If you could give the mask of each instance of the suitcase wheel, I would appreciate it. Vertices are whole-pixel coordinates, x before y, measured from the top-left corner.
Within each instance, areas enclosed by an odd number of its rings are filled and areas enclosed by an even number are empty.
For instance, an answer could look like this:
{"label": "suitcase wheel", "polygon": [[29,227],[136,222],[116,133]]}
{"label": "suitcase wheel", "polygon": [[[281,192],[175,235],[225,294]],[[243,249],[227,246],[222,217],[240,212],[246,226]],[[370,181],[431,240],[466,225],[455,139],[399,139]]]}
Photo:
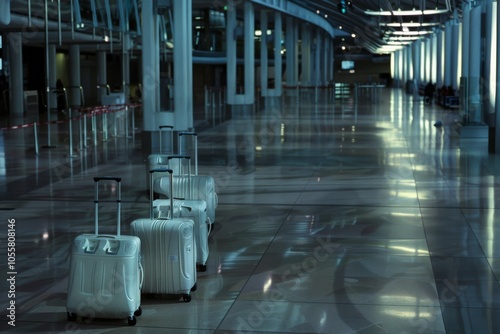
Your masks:
{"label": "suitcase wheel", "polygon": [[191,296],[188,294],[184,294],[183,297],[183,301],[186,302],[190,302],[191,300]]}
{"label": "suitcase wheel", "polygon": [[201,264],[197,265],[197,271],[202,272],[206,272],[207,268],[207,265],[205,264]]}
{"label": "suitcase wheel", "polygon": [[190,291],[196,291],[197,289],[197,283],[195,283],[191,289]]}
{"label": "suitcase wheel", "polygon": [[73,313],[67,312],[67,320],[73,322],[77,320],[77,315]]}
{"label": "suitcase wheel", "polygon": [[142,314],[142,309],[139,305],[139,307],[134,313],[135,316],[141,316]]}
{"label": "suitcase wheel", "polygon": [[128,318],[128,325],[131,326],[135,326],[137,322],[136,319],[136,317],[135,316],[131,316],[129,317]]}

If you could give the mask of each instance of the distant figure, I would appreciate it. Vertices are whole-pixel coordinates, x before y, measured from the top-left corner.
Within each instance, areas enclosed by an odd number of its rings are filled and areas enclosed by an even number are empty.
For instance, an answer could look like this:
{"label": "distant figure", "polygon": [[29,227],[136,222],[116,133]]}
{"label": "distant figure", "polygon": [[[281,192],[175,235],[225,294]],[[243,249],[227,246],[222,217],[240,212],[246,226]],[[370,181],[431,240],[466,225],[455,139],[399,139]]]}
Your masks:
{"label": "distant figure", "polygon": [[425,87],[424,94],[425,98],[425,102],[428,104],[432,104],[435,88],[433,84],[430,81]]}
{"label": "distant figure", "polygon": [[57,105],[57,109],[59,113],[64,113],[64,111],[66,108],[66,102],[64,90],[64,85],[60,78],[58,79],[56,83],[56,87]]}

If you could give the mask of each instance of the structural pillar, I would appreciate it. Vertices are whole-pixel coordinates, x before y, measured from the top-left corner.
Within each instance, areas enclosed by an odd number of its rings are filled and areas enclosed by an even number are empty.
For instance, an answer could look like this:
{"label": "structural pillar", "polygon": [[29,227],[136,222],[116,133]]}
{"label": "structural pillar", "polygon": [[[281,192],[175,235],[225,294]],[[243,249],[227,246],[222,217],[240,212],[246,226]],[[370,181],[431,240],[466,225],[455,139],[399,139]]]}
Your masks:
{"label": "structural pillar", "polygon": [[311,32],[309,24],[303,23],[301,27],[301,58],[300,65],[301,63],[300,79],[301,85],[306,86],[311,85],[311,45],[312,47],[311,38]]}
{"label": "structural pillar", "polygon": [[107,88],[107,73],[106,56],[106,52],[104,51],[98,51],[97,54],[97,68],[98,74],[97,78],[98,88],[97,86],[98,94],[98,99],[99,103],[103,103],[101,101],[101,97],[102,95],[106,95],[108,92],[106,86]]}
{"label": "structural pillar", "polygon": [[[229,105],[248,105],[253,104],[255,99],[254,74],[255,70],[254,37],[255,26],[254,17],[254,9],[252,2],[244,2],[244,23],[243,27],[237,26],[236,13],[236,6],[227,11],[226,35],[227,41],[227,101]],[[240,32],[243,36],[244,40],[244,94],[237,94],[237,69],[236,40],[240,37]]]}
{"label": "structural pillar", "polygon": [[287,86],[294,86],[298,84],[298,27],[292,17],[287,17],[286,24],[286,37],[285,41],[286,53],[286,82]]}
{"label": "structural pillar", "polygon": [[173,63],[175,68],[174,73],[174,106],[175,130],[184,131],[193,128],[193,101],[192,48],[192,0],[178,0],[174,2],[173,10],[174,36],[174,54]]}
{"label": "structural pillar", "polygon": [[82,106],[82,103],[80,93],[81,80],[80,59],[80,45],[74,44],[69,46],[69,64],[70,62],[69,88],[67,91],[69,94],[69,105],[73,108]]}
{"label": "structural pillar", "polygon": [[10,88],[10,114],[12,118],[19,118],[23,117],[24,109],[24,103],[23,94],[24,90],[23,83],[23,64],[22,60],[23,56],[22,43],[22,38],[21,33],[13,32],[8,34],[9,48],[9,64],[10,74],[9,78],[10,82],[9,86]]}

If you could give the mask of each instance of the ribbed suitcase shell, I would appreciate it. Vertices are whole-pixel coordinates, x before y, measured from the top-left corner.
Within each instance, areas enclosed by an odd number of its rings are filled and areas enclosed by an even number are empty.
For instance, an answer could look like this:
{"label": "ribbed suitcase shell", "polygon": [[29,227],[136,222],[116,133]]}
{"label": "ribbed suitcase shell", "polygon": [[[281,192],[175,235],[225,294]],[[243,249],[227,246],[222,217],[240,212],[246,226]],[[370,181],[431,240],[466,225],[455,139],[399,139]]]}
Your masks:
{"label": "ribbed suitcase shell", "polygon": [[[194,223],[191,219],[177,218],[159,219],[153,218],[153,174],[169,172],[169,179],[172,179],[172,169],[156,169],[150,171],[150,218],[137,219],[131,223],[130,232],[141,239],[142,247],[144,275],[144,281],[142,287],[143,293],[164,294],[181,294],[184,301],[189,302],[191,298],[190,292],[196,290],[196,244],[194,238]],[[170,199],[170,207],[174,208],[173,199]]]}
{"label": "ribbed suitcase shell", "polygon": [[141,300],[140,283],[141,274],[140,269],[140,256],[141,244],[140,239],[134,236],[97,236],[93,234],[84,234],[76,237],[72,245],[71,259],[67,301],[67,311],[76,315],[93,318],[125,318],[134,316],[134,312],[139,309]]}
{"label": "ribbed suitcase shell", "polygon": [[[190,198],[196,200],[204,200],[207,204],[207,216],[211,224],[215,222],[216,217],[215,213],[218,203],[218,198],[215,189],[215,182],[212,176],[191,175],[192,196],[191,197],[188,189],[189,177],[188,175],[174,175],[173,180],[173,186],[175,190],[175,197],[180,198]],[[154,180],[154,192],[170,198],[169,188],[170,190],[169,177],[160,177]]]}
{"label": "ribbed suitcase shell", "polygon": [[[204,271],[209,254],[208,235],[210,226],[207,220],[207,206],[205,201],[197,200],[174,200],[174,217],[191,219],[194,223],[194,234],[196,246],[196,264],[203,266],[202,269]],[[161,218],[167,218],[170,207],[170,200],[159,199],[153,202],[154,213],[154,217]]]}
{"label": "ribbed suitcase shell", "polygon": [[190,301],[190,292],[196,283],[196,245],[194,241],[194,224],[192,220],[180,218],[168,219],[153,219],[146,218],[132,221],[130,233],[141,238],[143,260],[144,278],[142,289],[142,293],[165,294],[176,294],[183,295],[185,301]]}
{"label": "ribbed suitcase shell", "polygon": [[[150,178],[150,171],[153,170],[163,168],[168,168],[168,161],[167,156],[174,154],[173,143],[173,126],[167,125],[163,125],[159,127],[159,153],[154,153],[149,155],[146,160],[146,176],[145,181],[149,190]],[[165,130],[163,129],[167,129],[170,134],[170,147],[167,151],[169,152],[163,152],[162,145],[163,136],[162,135]],[[152,174],[153,181],[157,178],[164,176],[168,176],[167,172],[161,173],[160,172]],[[174,174],[178,173],[174,169]]]}

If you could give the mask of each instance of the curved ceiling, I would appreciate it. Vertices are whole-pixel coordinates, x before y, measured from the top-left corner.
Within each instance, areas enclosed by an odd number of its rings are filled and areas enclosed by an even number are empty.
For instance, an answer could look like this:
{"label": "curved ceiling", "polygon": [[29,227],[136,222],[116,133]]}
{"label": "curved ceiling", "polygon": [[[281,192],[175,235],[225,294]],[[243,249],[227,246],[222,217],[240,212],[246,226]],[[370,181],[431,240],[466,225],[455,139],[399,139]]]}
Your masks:
{"label": "curved ceiling", "polygon": [[[351,46],[375,54],[388,53],[417,39],[424,38],[444,26],[445,22],[454,18],[460,18],[462,9],[462,0],[347,0],[288,0],[294,3],[325,17],[332,25],[350,35],[355,34],[356,38],[351,41]],[[341,12],[341,4],[345,4],[345,13]]]}

